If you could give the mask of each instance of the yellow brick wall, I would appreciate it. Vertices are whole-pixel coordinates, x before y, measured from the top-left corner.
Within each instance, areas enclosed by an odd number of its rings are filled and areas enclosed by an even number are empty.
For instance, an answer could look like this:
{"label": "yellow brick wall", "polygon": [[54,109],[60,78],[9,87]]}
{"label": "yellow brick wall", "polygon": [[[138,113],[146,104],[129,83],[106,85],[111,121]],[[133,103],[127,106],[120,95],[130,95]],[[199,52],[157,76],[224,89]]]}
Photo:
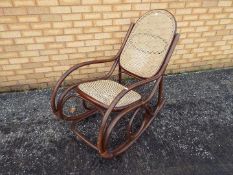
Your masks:
{"label": "yellow brick wall", "polygon": [[[89,60],[100,59],[105,59],[115,55],[121,44],[123,38],[128,28],[129,24],[139,18],[142,14],[151,9],[167,9],[175,15],[178,22],[178,32],[182,35],[179,43],[168,67],[167,73],[171,73],[216,68],[220,68],[233,66],[233,0],[115,0],[0,0],[0,91],[5,91],[17,89],[24,89],[51,86],[61,75],[66,70],[74,64]],[[99,64],[101,65],[90,66],[77,72],[69,79],[82,78],[86,78],[94,74],[97,75],[109,68],[111,64]]]}

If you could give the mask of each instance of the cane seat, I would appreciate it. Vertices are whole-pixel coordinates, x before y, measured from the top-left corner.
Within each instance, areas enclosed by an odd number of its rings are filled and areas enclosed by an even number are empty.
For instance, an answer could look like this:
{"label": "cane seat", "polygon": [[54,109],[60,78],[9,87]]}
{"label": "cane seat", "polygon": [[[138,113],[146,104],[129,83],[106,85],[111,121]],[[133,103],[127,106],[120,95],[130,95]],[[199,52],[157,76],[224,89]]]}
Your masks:
{"label": "cane seat", "polygon": [[[94,81],[80,84],[78,87],[78,90],[85,94],[84,96],[86,95],[96,100],[101,104],[104,106],[109,106],[111,103],[115,98],[122,90],[127,89],[128,88],[114,81],[110,80],[96,80],[98,81]],[[116,107],[123,107],[133,103],[141,99],[141,95],[140,94],[136,92],[131,90],[116,104]]]}

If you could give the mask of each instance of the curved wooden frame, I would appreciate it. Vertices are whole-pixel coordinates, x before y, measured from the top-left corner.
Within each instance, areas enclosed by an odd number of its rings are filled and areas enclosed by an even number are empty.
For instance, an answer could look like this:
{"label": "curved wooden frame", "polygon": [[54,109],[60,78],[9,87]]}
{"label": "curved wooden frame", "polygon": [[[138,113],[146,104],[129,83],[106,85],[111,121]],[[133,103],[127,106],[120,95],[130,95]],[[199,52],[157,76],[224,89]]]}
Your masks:
{"label": "curved wooden frame", "polygon": [[[107,158],[111,158],[120,154],[129,148],[140,136],[146,129],[150,124],[164,105],[165,101],[163,97],[163,78],[165,70],[171,57],[177,43],[179,39],[179,34],[175,33],[171,44],[162,65],[159,70],[153,77],[147,78],[140,77],[129,72],[121,67],[119,63],[119,59],[122,51],[131,32],[134,26],[134,22],[130,26],[122,45],[116,56],[110,59],[104,60],[100,60],[90,61],[78,64],[72,67],[61,76],[52,92],[51,101],[51,107],[55,115],[60,119],[68,121],[72,121],[71,125],[71,129],[80,140],[84,141],[88,145],[98,151],[102,157]],[[121,91],[112,102],[109,106],[105,106],[96,100],[87,96],[87,95],[77,90],[78,85],[85,82],[93,81],[103,79],[108,79],[116,68],[118,65],[119,67],[118,80],[121,84],[122,76],[123,72],[140,80],[132,85],[128,86],[128,88]],[[61,95],[56,99],[59,89],[64,81],[71,73],[80,68],[84,66],[94,64],[105,63],[107,62],[114,62],[109,72],[104,76],[97,79],[90,79],[79,82],[69,87],[61,93]],[[103,116],[99,130],[98,136],[96,145],[90,142],[84,135],[75,128],[76,124],[81,121],[96,113],[99,113]],[[134,112],[129,122],[127,129],[127,137],[125,142],[114,149],[110,151],[108,148],[108,144],[110,135],[114,127],[121,118],[128,113],[133,111]],[[114,107],[124,95],[130,91],[138,87],[146,85],[151,82],[155,82],[153,89],[147,97],[129,105],[119,108]],[[85,112],[76,116],[67,116],[63,111],[64,104],[72,97],[80,97],[83,101],[83,105],[87,112]],[[145,110],[145,113],[143,117],[143,121],[140,127],[136,133],[132,133],[132,124],[137,114],[141,108]],[[155,110],[149,104],[149,103],[158,90],[158,99]],[[109,116],[113,111],[117,111],[118,113],[114,119],[108,123]],[[69,91],[76,90],[78,94],[69,95]],[[86,103],[87,101],[92,104],[92,108],[89,108]]]}

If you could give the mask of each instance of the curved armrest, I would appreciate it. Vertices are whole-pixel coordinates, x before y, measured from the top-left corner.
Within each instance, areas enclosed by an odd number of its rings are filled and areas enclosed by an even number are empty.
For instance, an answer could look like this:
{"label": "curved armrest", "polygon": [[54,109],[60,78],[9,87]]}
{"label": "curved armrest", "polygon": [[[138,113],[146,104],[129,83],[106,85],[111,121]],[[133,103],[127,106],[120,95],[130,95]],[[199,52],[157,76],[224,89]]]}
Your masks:
{"label": "curved armrest", "polygon": [[[122,90],[115,98],[111,103],[109,107],[105,113],[102,120],[99,132],[97,145],[100,150],[102,151],[103,149],[103,143],[100,141],[103,140],[104,134],[106,127],[107,121],[110,114],[116,105],[124,96],[125,95],[130,91],[136,88],[146,84],[154,81],[157,80],[155,86],[153,90],[154,92],[157,89],[160,82],[162,78],[162,76],[156,76],[149,78],[145,80],[140,81],[131,85],[126,89]],[[152,95],[150,95],[147,99],[146,101],[141,101],[136,105],[135,105],[135,108],[139,106],[137,105],[141,105],[146,103]],[[130,107],[130,108],[134,108],[134,107]]]}
{"label": "curved armrest", "polygon": [[111,111],[124,95],[128,93],[130,91],[136,88],[144,85],[154,81],[156,80],[156,82],[155,86],[158,85],[161,80],[162,76],[156,76],[149,78],[145,80],[140,81],[131,85],[127,87],[127,89],[122,90],[115,98],[111,103],[107,111],[106,110],[106,114],[109,110],[110,113]]}
{"label": "curved armrest", "polygon": [[[51,106],[54,113],[57,111],[57,106],[56,108],[55,100],[57,93],[58,90],[61,85],[66,78],[73,72],[79,68],[83,67],[84,66],[92,64],[96,64],[108,62],[111,62],[115,60],[115,62],[112,67],[111,69],[105,77],[107,77],[111,75],[115,68],[118,63],[118,59],[116,59],[120,56],[117,54],[116,56],[110,59],[102,60],[96,60],[84,62],[79,64],[75,65],[65,72],[57,82],[55,87],[54,88],[52,92],[51,100],[50,103],[51,101]],[[103,76],[102,78],[104,78]]]}

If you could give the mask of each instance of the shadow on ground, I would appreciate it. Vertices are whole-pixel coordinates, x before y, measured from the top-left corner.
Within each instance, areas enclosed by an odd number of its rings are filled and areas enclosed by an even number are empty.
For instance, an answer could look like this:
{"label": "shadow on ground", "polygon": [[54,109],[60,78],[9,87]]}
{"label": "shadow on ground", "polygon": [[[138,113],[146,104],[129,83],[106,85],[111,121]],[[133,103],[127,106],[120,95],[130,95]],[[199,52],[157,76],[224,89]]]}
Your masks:
{"label": "shadow on ground", "polygon": [[[0,174],[102,174],[129,174],[138,175],[138,174],[191,175],[223,175],[232,174],[233,170],[233,69],[224,70],[168,76],[165,79],[166,105],[158,117],[138,141],[124,154],[111,160],[107,160],[100,158],[96,152],[82,143],[75,140],[73,133],[70,133],[68,124],[64,122],[55,120],[49,105],[50,90],[42,90],[26,92],[8,93],[0,94]],[[87,133],[92,134],[92,130],[87,128]]]}

